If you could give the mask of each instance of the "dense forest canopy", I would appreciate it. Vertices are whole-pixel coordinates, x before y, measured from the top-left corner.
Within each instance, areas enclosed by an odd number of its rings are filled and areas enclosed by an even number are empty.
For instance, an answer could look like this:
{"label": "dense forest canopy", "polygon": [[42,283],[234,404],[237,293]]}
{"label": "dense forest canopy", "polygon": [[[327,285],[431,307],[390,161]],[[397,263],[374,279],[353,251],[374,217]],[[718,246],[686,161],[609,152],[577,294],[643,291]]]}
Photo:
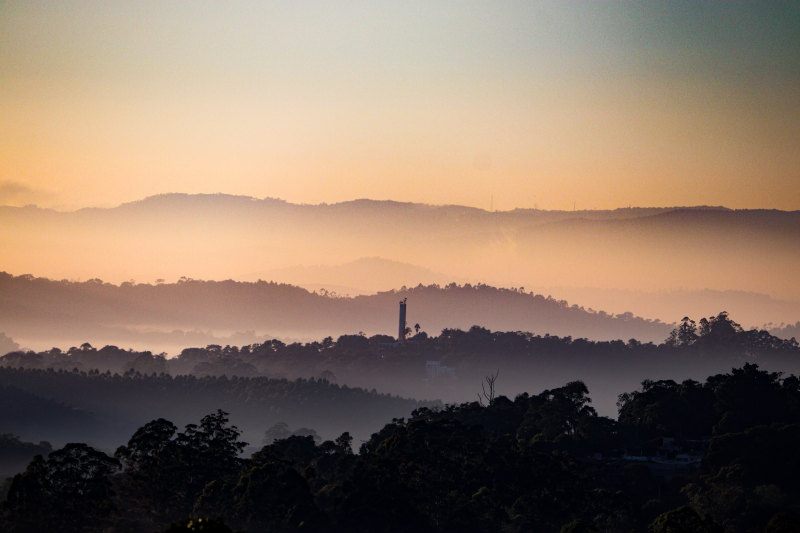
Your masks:
{"label": "dense forest canopy", "polygon": [[[218,531],[641,531],[773,531],[794,530],[800,523],[800,487],[791,472],[797,471],[796,442],[800,435],[800,381],[793,374],[800,364],[800,345],[762,330],[746,330],[723,312],[695,321],[685,316],[662,342],[600,341],[483,328],[445,329],[436,337],[415,326],[405,343],[386,335],[349,334],[306,343],[273,340],[240,346],[220,345],[184,349],[178,357],[86,343],[63,350],[13,351],[0,358],[0,392],[6,425],[0,445],[7,474],[26,470],[5,482],[0,526],[11,532],[39,532],[45,524],[59,523],[62,531],[174,532],[216,527]],[[422,402],[385,394],[392,386],[412,396],[446,400]],[[691,376],[708,368],[704,382]]]}
{"label": "dense forest canopy", "polygon": [[584,383],[576,381],[535,394],[521,393],[513,399],[489,393],[483,401],[415,409],[408,418],[395,418],[354,450],[352,437],[346,432],[322,443],[300,435],[272,441],[248,457],[240,455],[246,445],[224,411],[215,410],[180,431],[173,422],[159,417],[141,426],[113,455],[76,443],[35,457],[26,470],[7,482],[0,523],[9,532],[33,532],[58,522],[61,531],[196,531],[201,525],[211,531],[350,531],[544,531],[649,531],[660,533],[677,531],[732,532],[796,530],[800,523],[800,486],[794,473],[799,467],[795,446],[800,433],[800,380],[747,365],[706,378],[705,382],[645,381],[640,389],[619,395],[619,420],[598,416]]}

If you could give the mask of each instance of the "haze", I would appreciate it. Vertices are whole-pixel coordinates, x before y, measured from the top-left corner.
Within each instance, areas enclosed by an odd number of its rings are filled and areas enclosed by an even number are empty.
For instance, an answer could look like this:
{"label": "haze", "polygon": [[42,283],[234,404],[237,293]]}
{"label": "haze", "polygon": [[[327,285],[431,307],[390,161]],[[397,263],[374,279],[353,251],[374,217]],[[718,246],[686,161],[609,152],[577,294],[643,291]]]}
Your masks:
{"label": "haze", "polygon": [[[313,206],[235,196],[174,194],[153,197],[111,209],[88,209],[65,213],[35,208],[0,207],[0,235],[4,244],[4,268],[10,273],[82,280],[99,278],[107,282],[174,283],[182,278],[252,281],[271,280],[344,295],[366,294],[422,284],[485,283],[500,287],[519,287],[598,310],[634,314],[671,323],[686,315],[701,317],[726,309],[747,327],[781,322],[794,323],[800,315],[800,291],[792,274],[800,259],[800,211],[727,210],[718,208],[628,209],[609,211],[556,211],[524,210],[493,212],[463,207],[368,201]],[[388,316],[381,324],[350,323],[346,330],[304,332],[294,329],[291,335],[304,337],[363,331],[393,332],[394,296],[383,304]],[[246,327],[276,336],[287,327],[258,320]],[[438,328],[455,326],[455,318],[446,312],[435,320]],[[525,327],[512,317],[489,327]],[[218,305],[202,306],[208,318],[218,317]],[[198,318],[198,322],[180,324],[188,330],[207,320]],[[20,314],[9,308],[8,321]],[[489,326],[486,316],[476,323]],[[309,324],[298,319],[300,329]],[[568,324],[558,330],[567,334]],[[227,328],[242,328],[234,322]]]}
{"label": "haze", "polygon": [[[1,271],[60,279],[151,282],[181,278],[283,281],[350,295],[431,283],[466,282],[525,288],[587,307],[674,321],[685,314],[708,315],[727,309],[746,325],[797,321],[800,293],[792,275],[800,257],[797,211],[800,207],[800,8],[796,2],[685,3],[539,2],[433,2],[317,4],[286,2],[0,3],[0,205]],[[676,210],[667,206],[704,206],[738,209]]]}
{"label": "haze", "polygon": [[568,209],[614,208],[626,206],[723,205],[733,208],[799,209],[800,139],[800,8],[796,2],[502,2],[356,2],[325,4],[286,2],[33,2],[0,3],[0,204],[60,207],[111,206],[164,192],[225,193],[282,198],[295,203],[339,202],[362,197],[507,210],[517,207]]}
{"label": "haze", "polygon": [[764,1],[431,0],[319,2],[234,0],[0,2],[0,531],[129,532],[179,531],[651,531],[800,531],[800,454],[800,282],[800,1]]}

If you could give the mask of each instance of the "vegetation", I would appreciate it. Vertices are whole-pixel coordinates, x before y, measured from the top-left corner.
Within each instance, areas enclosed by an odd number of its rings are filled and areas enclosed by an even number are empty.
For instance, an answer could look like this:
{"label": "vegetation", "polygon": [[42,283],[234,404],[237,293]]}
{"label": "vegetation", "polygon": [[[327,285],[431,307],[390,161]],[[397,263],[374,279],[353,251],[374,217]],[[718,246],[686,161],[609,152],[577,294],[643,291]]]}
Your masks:
{"label": "vegetation", "polygon": [[[436,338],[419,331],[403,345],[386,336],[348,335],[307,344],[272,341],[243,347],[213,346],[185,350],[175,362],[147,353],[85,345],[65,351],[8,353],[0,370],[0,391],[20,419],[67,420],[76,425],[125,420],[129,423],[151,414],[112,455],[84,443],[70,443],[55,451],[45,441],[36,446],[6,434],[3,442],[35,458],[5,485],[0,530],[35,533],[58,523],[61,531],[175,532],[180,531],[508,531],[705,531],[793,531],[800,525],[797,443],[800,439],[800,378],[760,368],[762,361],[795,361],[800,355],[796,340],[782,340],[762,331],[745,331],[724,312],[696,323],[686,317],[663,343],[601,342],[484,329],[445,330]],[[515,365],[570,359],[581,366],[624,368],[623,361],[663,361],[677,366],[690,360],[744,360],[753,360],[703,380],[645,379],[639,388],[617,396],[618,418],[598,416],[585,382],[577,380],[533,394],[503,395],[497,385],[513,378]],[[353,372],[422,378],[423,362],[432,357],[464,374],[493,366],[473,383],[471,403],[422,403],[335,384],[338,377]],[[325,375],[295,380],[227,376],[224,370],[257,374],[286,365]],[[392,421],[362,440],[341,429],[359,418],[366,425]],[[102,363],[116,367],[121,373],[85,368]],[[189,369],[199,375],[168,375],[163,370]],[[169,419],[199,420],[181,429]],[[244,439],[264,445],[247,448]]]}
{"label": "vegetation", "polygon": [[121,349],[113,345],[98,349],[87,343],[63,351],[57,348],[41,352],[13,351],[0,358],[0,364],[5,367],[37,369],[46,368],[83,371],[96,370],[122,374],[192,374],[200,376],[272,376],[286,374],[319,375],[327,370],[329,379],[352,370],[360,374],[390,369],[398,372],[416,371],[421,361],[436,359],[458,368],[467,367],[478,360],[486,359],[506,363],[527,359],[538,360],[554,356],[562,358],[603,358],[615,355],[635,357],[668,357],[685,356],[706,358],[715,356],[757,358],[800,353],[800,346],[795,338],[785,339],[774,336],[765,330],[744,330],[723,311],[716,316],[701,319],[698,324],[686,316],[662,344],[644,343],[635,340],[594,341],[569,336],[537,335],[526,332],[493,332],[477,325],[466,331],[453,328],[444,329],[438,337],[419,330],[402,345],[389,335],[367,336],[361,333],[326,338],[319,342],[286,344],[276,339],[240,347],[234,346],[209,345],[204,348],[186,348],[174,359],[166,359],[165,354]]}
{"label": "vegetation", "polygon": [[[62,531],[463,531],[645,531],[788,531],[800,525],[800,484],[794,474],[800,467],[795,449],[800,436],[800,380],[747,365],[710,377],[704,382],[644,382],[639,390],[620,395],[618,421],[596,415],[584,383],[574,382],[533,395],[495,396],[490,401],[416,409],[408,419],[395,418],[353,452],[350,434],[316,444],[312,436],[293,435],[270,442],[246,459],[240,454],[246,445],[224,411],[217,410],[179,431],[173,423],[160,418],[143,425],[112,457],[83,444],[73,444],[34,459],[10,484],[0,526],[11,532],[41,531],[56,523]],[[695,450],[700,463],[682,462],[680,455]]]}
{"label": "vegetation", "polygon": [[364,438],[387,419],[405,415],[420,406],[432,404],[332,383],[323,379],[280,379],[215,376],[198,377],[190,375],[142,374],[132,371],[121,375],[93,370],[88,372],[46,369],[5,368],[0,368],[0,408],[6,430],[63,443],[83,439],[111,449],[145,421],[161,417],[183,422],[196,419],[220,406],[228,410],[250,442],[259,443],[265,429],[278,422],[285,422],[295,427],[310,427],[324,435],[336,435],[344,428]]}
{"label": "vegetation", "polygon": [[[18,436],[8,433],[0,434],[0,479],[8,478],[25,469],[26,465],[30,462],[31,458],[37,455],[48,455],[52,450],[52,445],[46,441],[42,441],[37,444],[23,441]],[[7,486],[0,489],[0,498],[4,498]]]}
{"label": "vegetation", "polygon": [[[800,348],[795,339],[784,340],[761,330],[744,330],[724,312],[700,320],[698,325],[686,317],[662,344],[629,340],[598,341],[514,331],[493,331],[476,325],[466,330],[447,328],[437,336],[428,335],[422,328],[401,345],[388,335],[349,334],[307,343],[285,343],[274,339],[244,346],[218,345],[184,349],[177,357],[168,359],[163,355],[108,346],[98,349],[87,343],[63,351],[57,348],[40,352],[12,352],[0,358],[0,367],[110,373],[153,382],[148,390],[219,390],[232,387],[238,396],[246,388],[267,386],[268,380],[246,382],[245,377],[272,379],[269,388],[313,387],[325,390],[334,384],[378,390],[403,397],[434,398],[453,404],[476,398],[476,385],[499,369],[503,372],[495,392],[513,395],[520,391],[548,388],[579,378],[593,388],[595,404],[606,415],[613,413],[617,392],[633,388],[645,378],[662,379],[673,377],[700,379],[749,361],[766,368],[800,373]],[[281,417],[276,413],[270,423],[284,422],[321,429],[308,421]],[[73,395],[55,397],[73,406],[94,411],[96,405],[76,402]],[[107,386],[104,395],[110,395],[108,402],[132,386],[126,380],[120,388]],[[167,404],[176,401],[166,393],[141,391],[147,397],[157,397]],[[405,416],[412,408],[405,412],[382,413],[376,424],[392,416]],[[169,415],[186,419],[203,415],[196,411]],[[28,379],[0,380],[0,385],[17,386]],[[430,373],[430,360],[446,371]],[[150,410],[144,419],[165,414],[159,410]],[[205,413],[222,403],[205,403]],[[169,374],[182,384],[175,385],[161,373]],[[195,384],[187,375],[209,381]],[[226,405],[236,419],[238,412],[232,405]],[[42,387],[26,387],[33,394]],[[296,404],[289,404],[281,409],[295,409]],[[287,385],[302,377],[299,385]]]}

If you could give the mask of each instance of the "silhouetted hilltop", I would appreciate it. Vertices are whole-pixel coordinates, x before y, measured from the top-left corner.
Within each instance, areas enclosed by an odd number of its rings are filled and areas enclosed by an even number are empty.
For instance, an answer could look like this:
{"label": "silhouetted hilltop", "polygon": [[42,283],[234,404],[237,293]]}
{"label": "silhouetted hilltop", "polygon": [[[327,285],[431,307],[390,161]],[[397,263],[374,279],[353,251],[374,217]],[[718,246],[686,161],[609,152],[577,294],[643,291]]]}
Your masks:
{"label": "silhouetted hilltop", "polygon": [[409,298],[409,326],[419,324],[423,330],[436,333],[446,328],[468,328],[476,323],[490,328],[599,339],[621,339],[664,340],[671,327],[665,323],[643,319],[628,313],[616,315],[588,311],[576,305],[516,289],[500,289],[484,285],[419,286],[348,298],[313,293],[299,287],[271,282],[204,281],[184,279],[176,283],[115,285],[95,279],[84,282],[59,281],[0,273],[0,318],[7,333],[21,341],[53,344],[58,338],[100,344],[116,333],[178,330],[251,331],[253,336],[268,334],[285,337],[318,338],[362,331],[370,334],[381,333],[397,336],[397,300]]}

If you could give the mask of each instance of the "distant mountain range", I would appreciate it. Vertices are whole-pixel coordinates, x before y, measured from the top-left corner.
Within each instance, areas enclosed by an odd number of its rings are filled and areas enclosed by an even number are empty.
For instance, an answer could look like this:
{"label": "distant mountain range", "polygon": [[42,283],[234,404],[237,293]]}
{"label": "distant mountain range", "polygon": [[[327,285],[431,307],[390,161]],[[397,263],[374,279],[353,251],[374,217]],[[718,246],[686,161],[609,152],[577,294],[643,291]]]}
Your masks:
{"label": "distant mountain range", "polygon": [[[732,210],[720,207],[637,208],[590,211],[549,211],[526,209],[498,212],[460,206],[438,206],[388,201],[360,200],[327,205],[300,205],[274,199],[256,199],[244,196],[165,194],[107,209],[90,208],[67,213],[33,207],[0,207],[0,242],[4,242],[0,268],[17,275],[29,273],[54,279],[101,279],[110,282],[203,279],[272,280],[340,294],[360,295],[420,285],[457,283],[486,284],[498,287],[517,287],[618,314],[626,312],[672,322],[686,315],[710,315],[725,309],[746,326],[797,321],[800,287],[792,275],[800,263],[800,211]],[[229,323],[223,337],[252,327]],[[188,326],[189,331],[204,327],[200,323]],[[379,328],[368,324],[357,329]]]}

